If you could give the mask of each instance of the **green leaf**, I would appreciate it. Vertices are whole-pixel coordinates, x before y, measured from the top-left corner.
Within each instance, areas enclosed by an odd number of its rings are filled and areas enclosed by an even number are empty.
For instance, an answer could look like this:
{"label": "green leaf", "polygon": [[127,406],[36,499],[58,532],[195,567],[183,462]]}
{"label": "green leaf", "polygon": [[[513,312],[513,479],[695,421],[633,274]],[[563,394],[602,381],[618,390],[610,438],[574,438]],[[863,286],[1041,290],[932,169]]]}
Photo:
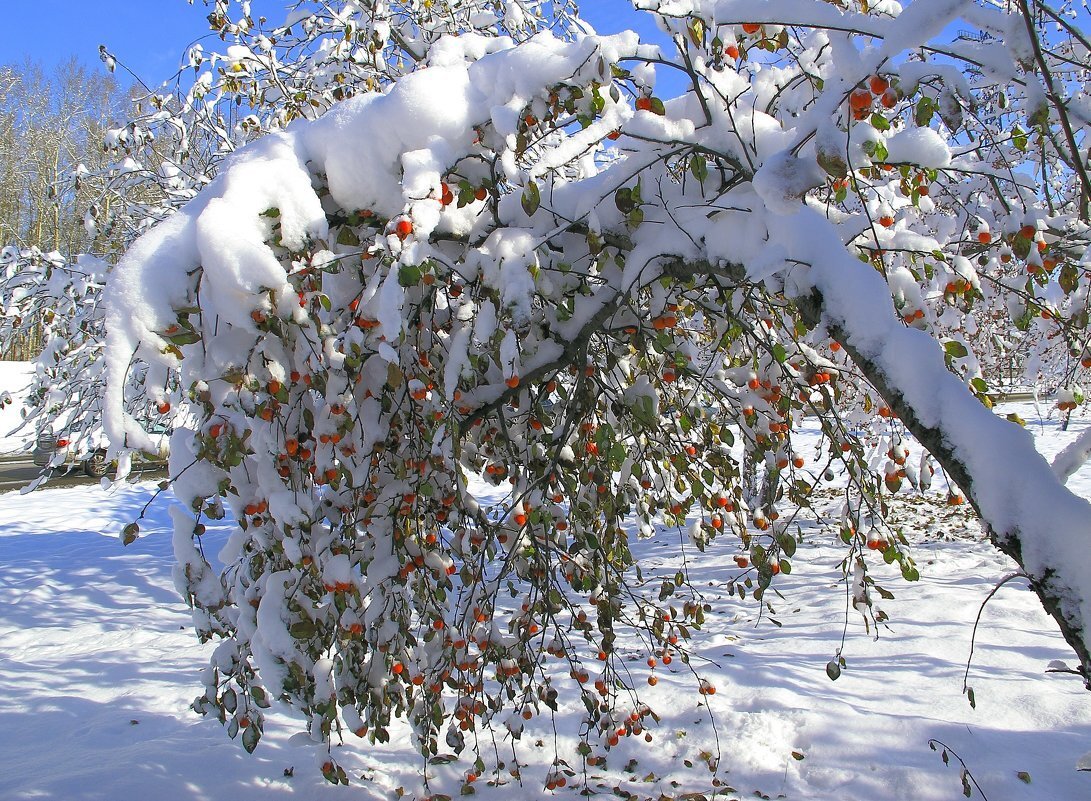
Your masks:
{"label": "green leaf", "polygon": [[882,115],[876,112],[872,114],[870,121],[871,125],[878,130],[883,131],[889,130],[891,126],[888,120]]}
{"label": "green leaf", "polygon": [[785,349],[781,343],[777,343],[772,347],[773,355],[777,362],[781,364],[785,363],[787,358],[787,354]]}
{"label": "green leaf", "polygon": [[952,358],[964,358],[969,354],[964,344],[956,340],[950,340],[944,344],[944,349],[948,356]]}
{"label": "green leaf", "polygon": [[832,681],[836,681],[841,676],[841,668],[837,660],[830,660],[827,664],[825,669],[828,676]]}
{"label": "green leaf", "polygon": [[783,533],[776,538],[785,556],[791,558],[796,552],[796,539],[789,534]]}
{"label": "green leaf", "polygon": [[261,736],[261,733],[257,726],[252,723],[247,728],[243,730],[242,745],[248,753],[252,753],[256,748]]}
{"label": "green leaf", "polygon": [[418,285],[422,278],[422,272],[419,266],[410,264],[406,264],[399,267],[398,280],[399,284],[404,287],[410,287]]}
{"label": "green leaf", "polygon": [[1012,131],[1012,141],[1017,150],[1021,152],[1025,152],[1028,145],[1028,136],[1017,124]]}
{"label": "green leaf", "polygon": [[690,160],[690,170],[694,177],[702,184],[703,184],[708,175],[707,159],[702,154],[698,153],[694,153]]}
{"label": "green leaf", "polygon": [[170,342],[175,345],[180,346],[191,344],[201,341],[201,337],[199,333],[192,330],[184,330],[177,334],[165,337]]}
{"label": "green leaf", "polygon": [[914,120],[919,127],[928,127],[935,109],[933,101],[928,97],[922,95],[916,106],[914,114]]}
{"label": "green leaf", "polygon": [[633,210],[636,206],[632,198],[632,190],[627,187],[621,187],[615,192],[614,199],[615,205],[622,214],[627,214]]}
{"label": "green leaf", "polygon": [[692,42],[698,47],[702,46],[705,33],[705,26],[703,20],[699,19],[693,19],[688,26],[688,31]]}
{"label": "green leaf", "polygon": [[316,632],[316,628],[312,620],[307,619],[298,621],[290,626],[289,631],[292,636],[296,639],[307,639],[313,636]]}
{"label": "green leaf", "polygon": [[522,207],[525,213],[529,216],[533,216],[538,209],[541,201],[539,189],[534,181],[530,181],[525,188],[522,197]]}
{"label": "green leaf", "polygon": [[346,226],[342,226],[338,233],[336,241],[339,244],[352,247],[360,245],[360,239],[352,228]]}
{"label": "green leaf", "polygon": [[1068,294],[1074,292],[1078,285],[1078,272],[1074,263],[1070,262],[1065,262],[1061,268],[1058,278],[1058,282],[1061,288]]}

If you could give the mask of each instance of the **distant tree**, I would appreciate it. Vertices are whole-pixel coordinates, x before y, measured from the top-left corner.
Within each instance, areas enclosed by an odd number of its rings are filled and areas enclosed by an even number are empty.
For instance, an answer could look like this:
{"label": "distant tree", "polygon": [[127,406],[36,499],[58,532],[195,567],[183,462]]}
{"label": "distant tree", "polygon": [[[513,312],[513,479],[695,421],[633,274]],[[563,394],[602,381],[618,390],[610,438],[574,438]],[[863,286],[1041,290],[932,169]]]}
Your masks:
{"label": "distant tree", "polygon": [[[4,255],[4,271],[13,271],[13,252],[36,254],[29,260],[56,266],[78,253],[103,253],[111,248],[84,225],[84,215],[97,191],[95,175],[105,170],[109,160],[102,148],[103,137],[111,122],[124,112],[124,96],[112,78],[93,73],[73,58],[48,75],[38,63],[0,65],[0,247],[15,248]],[[6,319],[0,323],[5,358],[31,358],[41,351],[49,327],[40,314],[30,313],[28,304],[36,304],[29,279],[36,269],[32,266],[26,275],[18,277],[17,286],[0,283],[0,296],[4,301]],[[42,301],[53,296],[54,287],[44,291]],[[43,261],[42,253],[54,254]]]}
{"label": "distant tree", "polygon": [[[762,600],[796,557],[794,527],[824,475],[847,474],[846,504],[835,518],[858,610],[871,614],[869,560],[881,559],[917,578],[906,536],[888,516],[891,494],[929,484],[932,466],[906,462],[905,432],[919,440],[981,516],[995,545],[1016,560],[1090,678],[1091,563],[1086,560],[1091,506],[1067,492],[1018,425],[990,413],[987,363],[1004,363],[993,339],[1033,330],[1072,381],[1091,365],[1087,342],[1089,197],[1082,95],[1091,49],[1067,9],[1026,1],[1003,9],[956,3],[768,3],[746,6],[700,1],[645,4],[677,46],[672,54],[639,44],[636,36],[506,39],[491,25],[455,37],[423,36],[419,14],[443,15],[466,4],[405,2],[377,25],[356,2],[343,41],[373,43],[386,56],[378,90],[348,99],[314,120],[303,101],[283,116],[309,118],[240,150],[187,206],[134,244],[109,280],[108,404],[112,442],[138,448],[150,443],[123,403],[123,383],[133,358],[148,361],[147,396],[163,414],[180,415],[171,461],[174,491],[189,510],[175,513],[177,571],[202,639],[220,638],[197,710],[216,714],[252,750],[261,736],[263,710],[277,697],[303,711],[311,734],[328,743],[350,731],[381,743],[394,717],[410,719],[422,754],[473,746],[475,731],[500,722],[517,738],[525,718],[557,705],[556,660],[576,679],[588,712],[581,754],[640,730],[644,721],[617,715],[636,687],[614,647],[620,631],[639,631],[654,658],[681,654],[706,613],[684,571],[650,595],[636,589],[628,529],[685,524],[697,549],[724,535],[739,543],[734,586]],[[203,555],[204,522],[231,512],[238,521],[217,570]],[[296,86],[336,91],[338,74],[302,58]],[[668,102],[654,93],[655,71],[680,71],[692,88]],[[801,453],[795,429],[806,412],[822,427],[821,453]],[[472,490],[475,475],[506,491],[502,510],[491,514]],[[266,58],[229,49],[223,81]],[[859,434],[865,425],[881,437],[876,461]],[[322,769],[331,782],[348,780],[331,756]],[[493,4],[506,22],[527,4]]]}
{"label": "distant tree", "polygon": [[92,72],[73,58],[57,67],[53,75],[47,75],[39,64],[0,65],[0,243],[70,254],[95,251],[98,243],[84,228],[82,211],[88,204],[93,188],[83,179],[76,186],[72,178],[106,168],[106,157],[101,149],[104,132],[124,111],[124,95],[111,77]]}

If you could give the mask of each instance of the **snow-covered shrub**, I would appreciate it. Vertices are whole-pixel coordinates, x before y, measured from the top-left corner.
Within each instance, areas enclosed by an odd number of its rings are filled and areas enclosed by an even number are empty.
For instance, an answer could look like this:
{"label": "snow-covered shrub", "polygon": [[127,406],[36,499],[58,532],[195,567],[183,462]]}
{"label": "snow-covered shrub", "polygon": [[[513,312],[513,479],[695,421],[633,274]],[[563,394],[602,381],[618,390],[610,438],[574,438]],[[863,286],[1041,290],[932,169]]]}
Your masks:
{"label": "snow-covered shrub", "polygon": [[[174,514],[178,585],[193,607],[201,637],[221,637],[197,709],[216,712],[250,749],[260,738],[263,708],[279,697],[304,712],[311,735],[327,743],[348,731],[383,742],[393,717],[411,720],[423,755],[472,746],[480,726],[502,722],[518,737],[522,717],[556,704],[552,660],[576,678],[588,711],[585,739],[615,743],[639,723],[620,724],[611,709],[636,689],[614,646],[619,627],[637,627],[658,657],[682,650],[707,613],[683,572],[650,595],[637,591],[628,539],[660,518],[687,526],[698,550],[719,535],[738,541],[739,587],[760,599],[791,566],[797,543],[785,505],[804,510],[820,478],[835,467],[850,477],[839,530],[861,611],[869,612],[867,558],[897,562],[907,580],[917,577],[902,534],[885,523],[887,494],[928,485],[930,463],[915,470],[901,439],[906,428],[929,449],[990,526],[995,543],[1018,560],[1086,667],[1091,575],[1086,559],[1088,504],[1066,492],[1018,426],[991,415],[969,315],[979,307],[1034,313],[1040,327],[1073,343],[1086,336],[1086,178],[1062,129],[1085,124],[1038,90],[1045,39],[1031,40],[1021,17],[968,4],[762,4],[759,19],[740,17],[736,3],[664,3],[659,18],[679,46],[669,57],[627,35],[535,36],[524,42],[470,32],[435,40],[420,64],[385,91],[359,95],[239,150],[195,200],[132,246],[109,280],[110,437],[140,447],[146,437],[123,403],[122,385],[133,357],[181,375],[177,391],[146,381],[158,407],[181,416],[172,444],[173,489],[187,507]],[[981,47],[944,38],[959,13],[1005,54],[1004,64],[963,76],[950,62],[977,63]],[[228,506],[239,523],[215,571],[203,554],[204,519],[223,517]],[[815,414],[826,436],[820,453],[798,453],[792,432],[804,413]],[[683,70],[693,90],[668,102],[654,94],[654,69]],[[510,490],[502,509],[485,509],[472,490],[475,476]],[[885,432],[877,453],[861,435],[868,423]],[[1042,130],[1035,154],[1014,128]],[[331,758],[322,768],[332,782],[347,778]],[[1039,168],[1053,176],[1048,189],[1031,186]],[[1016,283],[1013,263],[1036,269]]]}

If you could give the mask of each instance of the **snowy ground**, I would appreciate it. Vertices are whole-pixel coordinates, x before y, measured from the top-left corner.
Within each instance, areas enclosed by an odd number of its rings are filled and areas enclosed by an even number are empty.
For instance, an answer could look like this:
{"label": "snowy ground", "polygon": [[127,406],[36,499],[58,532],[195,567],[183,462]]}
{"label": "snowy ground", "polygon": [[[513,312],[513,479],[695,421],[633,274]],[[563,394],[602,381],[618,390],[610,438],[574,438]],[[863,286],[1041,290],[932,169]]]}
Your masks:
{"label": "snowy ground", "polygon": [[[891,575],[879,581],[897,596],[883,604],[892,621],[873,641],[856,612],[847,615],[846,671],[832,683],[823,670],[846,632],[845,594],[838,565],[844,553],[815,531],[799,550],[792,575],[778,579],[777,624],[723,590],[735,545],[716,542],[693,569],[715,612],[695,642],[693,666],[719,688],[716,696],[702,697],[689,670],[656,669],[660,684],[648,689],[642,660],[632,664],[643,698],[662,718],[650,745],[630,737],[586,776],[589,788],[608,797],[619,787],[634,798],[756,797],[820,801],[936,801],[962,797],[958,760],[947,767],[927,743],[934,737],[963,759],[989,800],[1075,801],[1091,797],[1091,773],[1075,771],[1076,762],[1091,748],[1091,697],[1073,676],[1045,673],[1052,660],[1072,660],[1060,636],[1023,582],[1007,584],[985,608],[970,676],[978,707],[971,709],[961,689],[973,620],[985,595],[1013,566],[986,544],[962,511],[926,502],[915,506],[915,553],[923,580],[910,585]],[[116,534],[148,500],[154,485],[134,485],[107,494],[97,487],[0,494],[0,751],[0,799],[244,801],[248,799],[383,799],[420,796],[422,767],[404,736],[381,748],[353,738],[336,755],[355,783],[347,790],[326,784],[319,775],[315,749],[292,734],[299,724],[285,715],[270,717],[262,743],[252,757],[227,738],[219,724],[189,711],[208,650],[192,637],[187,613],[173,589],[166,509],[169,497],[155,502],[148,536],[123,549]],[[518,747],[522,784],[505,772],[497,789],[484,777],[474,786],[482,798],[546,798],[542,782],[556,751],[550,721],[535,719]],[[643,569],[673,570],[680,548],[677,534],[667,531],[637,546]],[[1035,422],[1031,404],[1019,406],[1048,455],[1087,423],[1081,420],[1065,435],[1053,421]],[[458,797],[466,764],[430,765],[431,791]],[[557,724],[556,752],[578,766],[572,735],[579,712],[563,708]],[[1082,494],[1091,496],[1091,468],[1069,481]],[[555,795],[577,798],[571,786]]]}

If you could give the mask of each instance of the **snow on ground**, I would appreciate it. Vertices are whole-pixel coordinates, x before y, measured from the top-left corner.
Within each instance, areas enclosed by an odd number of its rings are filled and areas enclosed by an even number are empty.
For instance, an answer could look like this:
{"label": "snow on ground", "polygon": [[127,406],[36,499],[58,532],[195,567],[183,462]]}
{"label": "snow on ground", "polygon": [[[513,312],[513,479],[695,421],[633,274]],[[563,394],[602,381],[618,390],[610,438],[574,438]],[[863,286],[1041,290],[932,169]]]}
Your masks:
{"label": "snow on ground", "polygon": [[[1074,676],[1045,672],[1053,659],[1073,661],[1059,634],[1023,581],[1012,581],[991,600],[983,614],[970,676],[978,707],[971,709],[961,688],[974,618],[989,591],[1013,566],[985,542],[964,511],[907,497],[906,508],[922,580],[908,585],[890,570],[878,569],[876,580],[897,597],[880,603],[892,620],[874,641],[855,612],[848,612],[839,563],[845,553],[815,528],[807,529],[790,576],[779,576],[773,616],[725,592],[735,543],[718,540],[703,557],[689,552],[691,572],[714,612],[694,641],[693,669],[719,689],[713,697],[698,695],[694,676],[680,661],[657,668],[658,686],[646,686],[647,669],[630,641],[633,677],[644,699],[661,717],[650,744],[629,737],[586,776],[589,788],[606,796],[619,786],[637,798],[674,798],[688,791],[723,798],[762,796],[810,801],[940,801],[962,796],[958,760],[946,766],[928,740],[939,740],[965,761],[987,798],[1050,801],[1091,798],[1091,773],[1076,772],[1075,762],[1091,748],[1091,698]],[[153,504],[146,537],[123,549],[116,535],[147,501],[155,485],[139,484],[106,492],[92,487],[0,494],[0,753],[0,799],[106,800],[383,799],[420,796],[423,766],[403,734],[384,747],[351,737],[336,756],[354,782],[349,791],[326,784],[318,773],[319,752],[296,732],[300,723],[286,714],[270,716],[262,742],[252,757],[227,738],[219,724],[189,711],[210,646],[197,644],[172,579],[166,494]],[[521,784],[506,771],[498,788],[485,775],[475,786],[480,798],[547,798],[543,780],[556,753],[581,770],[575,749],[579,710],[569,705],[555,720],[534,719],[518,747]],[[647,577],[673,575],[682,549],[677,532],[665,529],[634,548]],[[1017,407],[1049,456],[1088,423],[1077,419],[1068,433],[1023,403]],[[429,766],[431,791],[457,797],[468,762]],[[845,634],[846,670],[835,683],[824,672]],[[1069,485],[1091,495],[1091,468],[1084,468]],[[501,756],[511,768],[511,750],[501,742]],[[205,535],[210,544],[223,539],[222,529]],[[571,783],[559,797],[577,797]]]}
{"label": "snow on ground", "polygon": [[13,401],[0,408],[0,455],[18,452],[27,448],[31,444],[32,434],[25,429],[17,433],[12,433],[22,420],[20,413],[21,407],[20,399],[24,394],[33,374],[33,366],[32,362],[16,361],[0,361],[0,399],[6,391],[11,397]]}

